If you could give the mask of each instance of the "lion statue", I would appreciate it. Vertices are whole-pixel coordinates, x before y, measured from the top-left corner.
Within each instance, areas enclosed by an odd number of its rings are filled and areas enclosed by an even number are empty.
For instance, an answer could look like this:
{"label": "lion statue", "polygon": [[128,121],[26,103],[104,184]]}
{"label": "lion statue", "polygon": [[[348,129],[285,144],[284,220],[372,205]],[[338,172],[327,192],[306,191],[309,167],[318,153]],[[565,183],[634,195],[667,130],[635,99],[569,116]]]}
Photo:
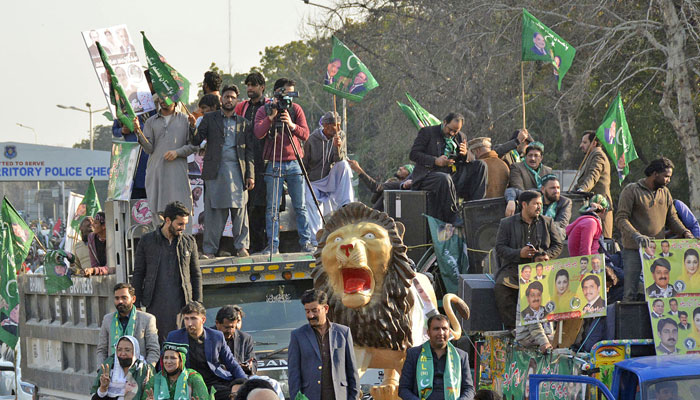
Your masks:
{"label": "lion statue", "polygon": [[[437,303],[432,285],[426,276],[415,272],[406,254],[407,249],[402,240],[405,228],[400,222],[396,222],[385,213],[374,210],[361,203],[350,203],[327,217],[324,228],[317,233],[318,247],[314,255],[318,266],[313,272],[314,287],[328,294],[330,320],[350,327],[353,337],[356,360],[360,377],[369,368],[379,368],[384,370],[384,381],[371,389],[371,394],[376,400],[398,399],[398,380],[408,348],[421,344],[427,339],[424,335],[426,312],[436,313]],[[462,316],[468,318],[469,310],[466,304],[457,296],[448,293],[443,299],[443,304],[451,326],[451,332],[455,339],[461,338],[461,327],[450,305],[455,303]]]}

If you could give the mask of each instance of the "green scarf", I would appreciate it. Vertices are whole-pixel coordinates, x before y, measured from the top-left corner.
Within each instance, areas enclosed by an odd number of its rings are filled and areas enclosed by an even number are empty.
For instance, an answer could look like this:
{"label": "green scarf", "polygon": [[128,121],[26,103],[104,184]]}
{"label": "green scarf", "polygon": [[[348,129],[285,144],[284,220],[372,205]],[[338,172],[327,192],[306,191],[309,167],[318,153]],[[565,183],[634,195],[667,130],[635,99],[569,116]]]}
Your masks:
{"label": "green scarf", "polygon": [[541,189],[542,183],[542,178],[539,174],[539,170],[542,168],[541,163],[537,170],[532,169],[527,163],[523,163],[523,164],[527,169],[529,171],[533,174],[536,184],[538,190]]}
{"label": "green scarf", "polygon": [[510,151],[510,153],[514,161],[515,164],[515,162],[519,162],[522,160],[520,155],[518,151],[515,149],[514,149]]}
{"label": "green scarf", "polygon": [[457,144],[456,143],[452,137],[445,137],[445,146],[444,155],[448,156],[453,154],[455,153],[457,148]]}
{"label": "green scarf", "polygon": [[545,210],[544,215],[549,217],[553,219],[555,218],[557,209],[558,203],[556,200],[555,202],[551,203],[547,206]]}
{"label": "green scarf", "polygon": [[191,390],[188,385],[188,379],[191,374],[195,374],[196,371],[185,368],[180,374],[177,380],[173,384],[165,375],[163,370],[155,376],[154,391],[154,400],[160,400],[168,399],[177,400],[189,400]]}
{"label": "green scarf", "polygon": [[[461,361],[456,349],[452,344],[448,342],[447,351],[447,357],[445,369],[443,377],[444,389],[444,400],[455,400],[459,398],[461,391],[460,383],[461,381]],[[419,397],[422,400],[427,399],[432,392],[434,371],[433,370],[433,358],[430,346],[430,342],[427,341],[423,344],[417,365],[417,375],[416,375]]]}
{"label": "green scarf", "polygon": [[112,339],[112,348],[114,349],[118,341],[121,337],[126,335],[133,336],[134,331],[134,327],[136,319],[136,309],[133,305],[130,313],[126,329],[122,329],[122,325],[119,321],[119,312],[117,311],[114,313],[112,322],[110,326],[110,336]]}

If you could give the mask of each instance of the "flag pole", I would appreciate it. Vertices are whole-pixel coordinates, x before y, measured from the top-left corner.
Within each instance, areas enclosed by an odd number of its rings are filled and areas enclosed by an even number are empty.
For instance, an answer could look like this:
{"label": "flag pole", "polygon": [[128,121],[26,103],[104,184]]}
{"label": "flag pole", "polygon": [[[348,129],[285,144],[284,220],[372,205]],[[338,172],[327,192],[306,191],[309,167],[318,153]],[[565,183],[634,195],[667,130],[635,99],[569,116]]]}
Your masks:
{"label": "flag pole", "polygon": [[525,102],[525,98],[524,77],[524,62],[521,61],[521,89],[522,111],[522,123],[523,129],[526,129],[526,117]]}
{"label": "flag pole", "polygon": [[594,144],[597,139],[597,138],[592,142],[591,142],[587,151],[575,174],[571,184],[567,191],[569,191],[570,192],[574,185],[576,181],[576,179],[579,173],[581,168],[587,159],[591,151],[591,150],[594,146]]}

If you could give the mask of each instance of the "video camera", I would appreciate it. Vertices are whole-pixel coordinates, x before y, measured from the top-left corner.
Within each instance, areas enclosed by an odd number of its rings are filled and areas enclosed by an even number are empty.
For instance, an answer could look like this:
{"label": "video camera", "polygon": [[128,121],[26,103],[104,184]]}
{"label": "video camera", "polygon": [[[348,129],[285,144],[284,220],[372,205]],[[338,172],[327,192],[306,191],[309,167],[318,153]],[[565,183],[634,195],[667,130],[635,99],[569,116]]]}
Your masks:
{"label": "video camera", "polygon": [[280,88],[274,92],[273,97],[277,99],[277,102],[270,102],[265,104],[267,114],[270,115],[272,114],[272,108],[276,109],[280,112],[290,109],[292,106],[292,99],[300,96],[297,91],[291,92],[284,92],[284,88]]}

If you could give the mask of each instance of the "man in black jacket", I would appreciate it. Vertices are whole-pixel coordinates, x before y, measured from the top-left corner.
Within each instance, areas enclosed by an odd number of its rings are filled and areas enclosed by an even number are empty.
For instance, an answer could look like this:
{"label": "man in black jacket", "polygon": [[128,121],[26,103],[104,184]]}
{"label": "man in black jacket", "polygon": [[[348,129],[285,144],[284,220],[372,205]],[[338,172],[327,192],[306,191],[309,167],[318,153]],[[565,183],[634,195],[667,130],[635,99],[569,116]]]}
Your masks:
{"label": "man in black jacket", "polygon": [[202,177],[205,186],[204,201],[205,226],[202,258],[212,258],[216,255],[225,256],[231,255],[219,250],[219,242],[230,212],[234,240],[235,256],[248,256],[249,240],[248,217],[247,212],[248,190],[252,190],[255,184],[254,161],[253,149],[250,143],[249,124],[246,119],[234,113],[238,89],[234,86],[227,86],[222,89],[222,108],[204,115],[196,133],[194,144],[199,145],[206,140],[207,142],[202,171]]}
{"label": "man in black jacket", "polygon": [[410,160],[416,163],[413,173],[412,189],[430,191],[435,195],[431,200],[428,214],[445,222],[454,223],[458,214],[457,203],[457,196],[470,200],[483,199],[486,190],[487,174],[486,165],[481,161],[477,160],[469,161],[467,155],[468,151],[465,134],[460,131],[465,117],[457,113],[449,113],[440,125],[422,128],[418,133],[410,152]]}
{"label": "man in black jacket", "polygon": [[142,236],[137,248],[132,283],[136,292],[136,308],[146,307],[147,312],[155,316],[161,345],[170,331],[177,329],[177,317],[183,306],[191,301],[202,301],[202,278],[199,266],[195,239],[184,231],[189,219],[190,211],[180,202],[168,203],[163,213],[164,223],[157,230]]}

